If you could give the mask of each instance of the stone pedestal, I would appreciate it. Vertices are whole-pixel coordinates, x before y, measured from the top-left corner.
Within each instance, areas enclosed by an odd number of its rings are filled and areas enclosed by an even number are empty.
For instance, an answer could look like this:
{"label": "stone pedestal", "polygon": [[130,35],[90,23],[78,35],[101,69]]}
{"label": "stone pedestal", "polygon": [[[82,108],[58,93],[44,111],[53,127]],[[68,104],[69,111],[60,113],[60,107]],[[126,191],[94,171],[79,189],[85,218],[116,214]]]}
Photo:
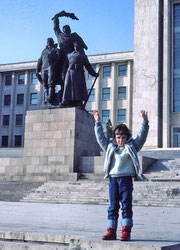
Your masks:
{"label": "stone pedestal", "polygon": [[94,129],[94,121],[92,115],[91,115],[85,111],[75,108],[69,108],[65,109],[54,109],[31,111],[27,112],[25,128],[24,156],[26,157],[28,163],[27,167],[27,171],[33,171],[33,168],[39,167],[39,173],[69,173],[78,172],[78,160],[80,156],[92,156],[99,155],[99,148],[95,138]]}
{"label": "stone pedestal", "polygon": [[99,148],[94,135],[94,121],[92,115],[91,115],[85,111],[75,108],[68,108],[66,109],[51,109],[32,111],[27,111],[25,130],[24,157],[26,158],[27,168],[27,173],[31,174],[54,175],[54,176],[64,174],[78,172],[78,160],[80,156],[92,156],[99,155]]}
{"label": "stone pedestal", "polygon": [[77,173],[80,172],[78,161],[81,156],[94,156],[99,155],[99,147],[96,141],[94,131],[94,120],[91,114],[90,114],[85,111],[75,108],[68,108],[66,109],[49,109],[28,111],[26,117],[25,128],[24,157],[14,158],[6,158],[0,159],[0,166],[1,180],[26,181],[38,181],[42,182],[50,180],[77,180]]}

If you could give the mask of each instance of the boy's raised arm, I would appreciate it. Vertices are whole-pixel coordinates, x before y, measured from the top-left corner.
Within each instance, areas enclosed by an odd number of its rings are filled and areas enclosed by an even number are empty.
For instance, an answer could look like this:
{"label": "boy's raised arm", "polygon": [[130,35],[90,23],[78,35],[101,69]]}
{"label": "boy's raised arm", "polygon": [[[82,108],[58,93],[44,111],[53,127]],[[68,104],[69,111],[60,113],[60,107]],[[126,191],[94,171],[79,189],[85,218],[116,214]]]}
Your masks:
{"label": "boy's raised arm", "polygon": [[137,136],[134,141],[134,144],[136,148],[137,152],[140,151],[144,144],[146,140],[149,128],[148,121],[149,123],[148,118],[148,116],[146,111],[145,110],[141,110],[140,113],[143,121],[142,124],[141,128]]}
{"label": "boy's raised arm", "polygon": [[93,110],[93,114],[95,122],[95,134],[97,141],[101,148],[105,151],[107,150],[108,143],[107,139],[104,134],[102,124],[101,126],[99,112],[97,110]]}

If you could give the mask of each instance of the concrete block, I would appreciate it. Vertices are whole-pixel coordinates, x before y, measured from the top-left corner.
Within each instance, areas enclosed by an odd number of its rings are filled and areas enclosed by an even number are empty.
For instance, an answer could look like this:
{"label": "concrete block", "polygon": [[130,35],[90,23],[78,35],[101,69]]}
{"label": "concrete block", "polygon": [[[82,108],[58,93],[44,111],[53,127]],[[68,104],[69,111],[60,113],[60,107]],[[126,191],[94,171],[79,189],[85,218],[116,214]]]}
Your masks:
{"label": "concrete block", "polygon": [[143,156],[138,156],[138,157],[140,164],[141,168],[141,172],[144,173],[152,164],[152,163],[156,161],[156,159],[151,158]]}
{"label": "concrete block", "polygon": [[46,122],[54,122],[55,121],[55,117],[54,114],[45,114],[45,118]]}
{"label": "concrete block", "polygon": [[6,172],[6,167],[5,166],[1,166],[0,164],[0,175],[7,173]]}
{"label": "concrete block", "polygon": [[24,155],[27,156],[35,156],[36,154],[36,148],[25,148]]}
{"label": "concrete block", "polygon": [[10,158],[9,161],[9,166],[12,166],[17,165],[22,166],[24,163],[24,158]]}
{"label": "concrete block", "polygon": [[37,166],[31,164],[27,164],[26,167],[26,174],[36,173],[35,172],[35,168],[36,170]]}
{"label": "concrete block", "polygon": [[104,167],[101,165],[96,165],[95,163],[94,168],[94,174],[100,174],[100,175],[104,174]]}
{"label": "concrete block", "polygon": [[33,131],[36,131],[34,132],[38,131],[37,132],[42,131],[42,124],[40,123],[34,123],[33,126]]}
{"label": "concrete block", "polygon": [[56,131],[58,128],[58,122],[52,122],[54,123],[50,122],[49,125],[49,130],[52,131]]}
{"label": "concrete block", "polygon": [[41,145],[40,143],[42,149],[43,148],[50,148],[48,147],[52,148],[50,147],[56,147],[56,139],[51,139],[53,138],[49,139],[50,138],[46,139],[41,139]]}
{"label": "concrete block", "polygon": [[39,154],[39,151],[37,151],[37,155],[40,156],[49,156],[53,155],[54,149],[52,146],[51,148],[49,147],[45,148],[44,148],[42,152],[42,155]]}
{"label": "concrete block", "polygon": [[62,164],[64,165],[56,165],[54,168],[54,173],[57,174],[64,174],[64,173],[68,174],[69,172],[69,165]]}
{"label": "concrete block", "polygon": [[56,144],[58,148],[63,147],[69,147],[71,145],[72,146],[74,142],[75,141],[71,138],[58,138],[56,141],[57,144]]}
{"label": "concrete block", "polygon": [[65,129],[75,129],[75,125],[73,121],[62,121],[60,122],[61,121],[57,122],[57,130],[62,129],[62,130]]}
{"label": "concrete block", "polygon": [[52,174],[56,171],[55,170],[54,166],[49,164],[50,165],[41,165],[40,168],[42,168],[42,172],[40,173],[45,174]]}
{"label": "concrete block", "polygon": [[26,116],[25,124],[32,123],[30,124],[34,123],[37,123],[37,115],[26,115]]}
{"label": "concrete block", "polygon": [[45,165],[48,164],[48,156],[40,156],[39,158],[39,162],[41,165]]}
{"label": "concrete block", "polygon": [[63,130],[55,131],[54,133],[54,137],[57,138],[72,138],[73,140],[74,134],[74,130],[70,129],[71,130]]}
{"label": "concrete block", "polygon": [[45,138],[54,138],[54,131],[53,131],[47,130],[49,131],[45,131]]}
{"label": "concrete block", "polygon": [[37,132],[34,131],[33,132],[29,132],[28,134],[28,138],[25,139],[37,139],[35,140],[40,139],[46,138],[45,137],[45,131],[37,131],[39,132],[35,131]]}
{"label": "concrete block", "polygon": [[56,155],[67,156],[71,155],[70,156],[74,154],[73,147],[72,148],[68,147],[62,147],[58,148],[56,147],[55,149],[54,147],[51,155]]}
{"label": "concrete block", "polygon": [[33,130],[33,124],[26,124],[25,131],[28,132],[32,132]]}
{"label": "concrete block", "polygon": [[11,158],[0,158],[0,163],[1,167],[3,165],[9,165],[10,159]]}
{"label": "concrete block", "polygon": [[28,139],[30,140],[25,140],[24,147],[27,148],[39,148],[41,145],[41,141],[40,140],[32,139]]}
{"label": "concrete block", "polygon": [[104,165],[105,157],[106,156],[95,156],[94,159],[95,164],[100,165]]}
{"label": "concrete block", "polygon": [[63,156],[48,156],[48,164],[64,164],[65,157]]}
{"label": "concrete block", "polygon": [[44,182],[48,181],[47,176],[40,175],[36,175],[26,174],[23,179],[23,181],[28,182],[32,181],[32,178],[34,182]]}
{"label": "concrete block", "polygon": [[74,161],[74,156],[72,155],[67,155],[69,156],[64,156],[64,164],[67,165],[72,165]]}

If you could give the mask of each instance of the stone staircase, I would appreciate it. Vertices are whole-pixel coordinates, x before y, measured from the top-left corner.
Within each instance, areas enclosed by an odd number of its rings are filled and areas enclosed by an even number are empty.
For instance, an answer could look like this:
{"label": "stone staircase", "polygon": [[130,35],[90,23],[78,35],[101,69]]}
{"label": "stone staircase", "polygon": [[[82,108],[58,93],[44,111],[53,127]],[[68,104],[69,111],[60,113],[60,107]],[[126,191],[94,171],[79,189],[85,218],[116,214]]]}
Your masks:
{"label": "stone staircase", "polygon": [[[62,181],[60,180],[44,182],[30,182],[8,181],[0,181],[0,201],[11,201],[36,202],[63,203],[97,204],[108,204],[108,180],[104,180],[102,173],[100,174],[86,173],[78,174],[79,178],[78,181],[73,180]],[[134,205],[153,206],[169,206],[180,207],[180,159],[175,159],[173,160],[157,160],[145,173],[146,181],[134,181],[133,201]]]}
{"label": "stone staircase", "polygon": [[27,192],[31,192],[31,191],[36,189],[41,185],[44,183],[40,182],[28,182],[10,181],[0,181],[0,201],[4,201],[19,202],[21,198],[22,200],[23,198]]}
{"label": "stone staircase", "polygon": [[[108,195],[108,181],[99,181],[99,182],[87,180],[80,180],[76,182],[58,182],[60,181],[52,182],[48,182],[41,186],[37,189],[30,193],[26,196],[20,201],[29,202],[38,202],[61,203],[70,203],[93,204],[109,204]],[[134,188],[133,201],[134,205],[153,206],[176,206],[180,207],[180,188],[179,183],[173,182],[163,182],[141,181],[134,181]]]}
{"label": "stone staircase", "polygon": [[108,183],[106,180],[105,182],[99,181],[101,182],[94,181],[84,180],[80,180],[75,182],[61,181],[50,181],[41,186],[37,189],[30,193],[25,197],[21,200],[23,201],[32,202],[39,202],[60,203],[71,203],[94,204],[104,204],[108,203]]}
{"label": "stone staircase", "polygon": [[144,174],[148,180],[157,181],[180,181],[180,158],[178,159],[166,160],[164,159],[160,160],[156,160],[151,166]]}
{"label": "stone staircase", "polygon": [[[108,180],[103,180],[103,175],[96,175],[89,173],[85,173],[81,175],[79,181],[51,181],[47,182],[36,189],[32,192],[27,192],[27,195],[20,201],[29,202],[39,202],[62,203],[71,203],[94,204],[108,204]],[[153,206],[169,206],[180,207],[180,169],[179,162],[180,164],[180,159],[175,159],[173,160],[157,160],[152,166],[144,175],[146,177],[146,181],[134,181],[134,188],[133,201],[134,205]]]}

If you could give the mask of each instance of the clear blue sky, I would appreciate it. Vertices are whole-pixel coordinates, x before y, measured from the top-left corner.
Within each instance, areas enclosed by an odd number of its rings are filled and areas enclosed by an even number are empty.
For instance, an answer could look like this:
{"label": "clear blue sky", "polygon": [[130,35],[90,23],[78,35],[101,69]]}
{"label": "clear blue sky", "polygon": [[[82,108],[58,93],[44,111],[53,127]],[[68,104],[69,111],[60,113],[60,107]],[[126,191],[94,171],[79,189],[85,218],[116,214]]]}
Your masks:
{"label": "clear blue sky", "polygon": [[72,32],[77,32],[83,39],[88,46],[87,55],[125,51],[133,50],[134,10],[134,0],[0,0],[0,35],[1,39],[0,46],[0,64],[9,63],[29,61],[33,61],[38,59],[46,44],[47,37],[53,37],[56,43],[57,41],[53,29],[53,23],[51,19],[54,15],[62,10],[69,12],[74,12],[79,19],[79,21],[73,20],[65,17],[61,18],[61,27],[66,24],[70,24]]}

